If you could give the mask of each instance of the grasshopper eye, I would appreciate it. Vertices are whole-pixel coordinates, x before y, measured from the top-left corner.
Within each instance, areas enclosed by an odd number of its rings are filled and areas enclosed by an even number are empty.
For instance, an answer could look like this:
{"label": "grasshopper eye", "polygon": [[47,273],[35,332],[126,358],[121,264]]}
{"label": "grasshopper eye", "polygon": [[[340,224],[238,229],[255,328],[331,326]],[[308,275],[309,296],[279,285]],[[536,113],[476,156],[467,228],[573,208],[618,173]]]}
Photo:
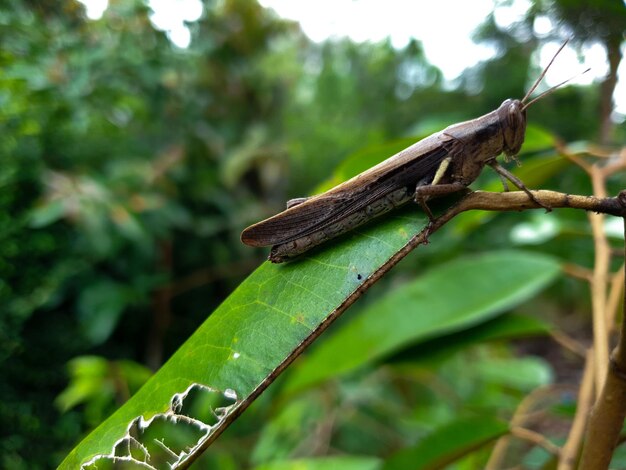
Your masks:
{"label": "grasshopper eye", "polygon": [[526,113],[522,103],[518,100],[505,100],[498,110],[503,128],[504,145],[503,149],[506,156],[515,156],[519,151],[524,141],[526,125]]}

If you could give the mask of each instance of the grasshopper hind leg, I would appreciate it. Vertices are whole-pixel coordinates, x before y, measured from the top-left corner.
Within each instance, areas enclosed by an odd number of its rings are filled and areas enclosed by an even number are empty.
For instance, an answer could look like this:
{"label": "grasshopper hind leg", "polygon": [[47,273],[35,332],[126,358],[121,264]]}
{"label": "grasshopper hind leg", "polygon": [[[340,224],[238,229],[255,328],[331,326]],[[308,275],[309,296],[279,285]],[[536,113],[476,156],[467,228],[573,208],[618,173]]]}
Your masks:
{"label": "grasshopper hind leg", "polygon": [[432,223],[434,219],[434,215],[426,203],[427,199],[431,196],[440,196],[460,191],[466,187],[466,186],[459,182],[448,183],[444,184],[439,184],[442,180],[451,162],[452,159],[449,155],[447,158],[443,159],[436,171],[431,183],[427,184],[418,183],[415,189],[414,201],[418,203],[429,218],[430,222]]}
{"label": "grasshopper hind leg", "polygon": [[458,192],[467,189],[467,186],[460,182],[447,183],[449,184],[417,186],[415,190],[414,201],[418,203],[427,215],[432,223],[434,219],[432,212],[426,203],[427,199],[433,196],[435,197],[442,196]]}

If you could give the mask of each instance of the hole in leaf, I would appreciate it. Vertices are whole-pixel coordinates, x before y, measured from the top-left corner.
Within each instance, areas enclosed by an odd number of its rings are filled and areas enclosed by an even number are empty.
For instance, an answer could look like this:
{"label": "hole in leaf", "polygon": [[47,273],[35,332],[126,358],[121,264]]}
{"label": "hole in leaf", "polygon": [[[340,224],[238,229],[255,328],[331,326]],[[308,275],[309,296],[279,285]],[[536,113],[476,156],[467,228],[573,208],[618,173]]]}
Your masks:
{"label": "hole in leaf", "polygon": [[140,416],[136,418],[130,423],[125,436],[118,440],[109,455],[99,455],[82,465],[82,469],[88,470],[165,469],[174,469],[205,442],[211,435],[216,427],[228,416],[239,403],[236,393],[232,390],[219,391],[202,385],[193,384],[186,391],[173,395],[168,412],[158,414],[147,420]]}

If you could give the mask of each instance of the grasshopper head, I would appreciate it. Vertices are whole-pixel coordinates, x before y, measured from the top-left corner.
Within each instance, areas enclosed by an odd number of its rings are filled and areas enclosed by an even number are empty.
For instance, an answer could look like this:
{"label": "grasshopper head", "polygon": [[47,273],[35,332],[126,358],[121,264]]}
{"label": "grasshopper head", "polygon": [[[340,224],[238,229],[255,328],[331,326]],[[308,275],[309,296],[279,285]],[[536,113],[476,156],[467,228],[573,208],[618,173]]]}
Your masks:
{"label": "grasshopper head", "polygon": [[524,141],[526,126],[526,112],[524,106],[520,100],[506,99],[497,110],[499,121],[502,126],[504,141],[504,152],[506,156],[515,156],[519,151]]}

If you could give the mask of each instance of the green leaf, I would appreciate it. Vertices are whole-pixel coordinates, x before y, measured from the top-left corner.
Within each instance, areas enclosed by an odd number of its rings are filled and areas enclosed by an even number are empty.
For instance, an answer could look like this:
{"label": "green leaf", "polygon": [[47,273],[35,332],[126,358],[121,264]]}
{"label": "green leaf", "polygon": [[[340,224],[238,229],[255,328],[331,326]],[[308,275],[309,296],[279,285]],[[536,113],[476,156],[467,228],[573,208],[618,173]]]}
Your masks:
{"label": "green leaf", "polygon": [[[237,398],[234,405],[225,408],[219,415],[218,429],[222,429],[256,396],[255,391],[263,390],[267,380],[306,338],[313,334],[330,314],[415,233],[426,223],[423,216],[411,208],[399,211],[377,223],[355,231],[290,263],[275,265],[266,262],[244,281],[146,384],[137,394],[81,442],[62,463],[61,468],[73,469],[97,455],[109,455],[117,441],[122,438],[131,422],[140,416],[149,419],[160,413],[173,413],[180,402],[178,398],[171,404],[173,398],[195,384]],[[133,429],[142,429],[140,421]]]}
{"label": "green leaf", "polygon": [[[560,173],[567,167],[571,165],[570,161],[558,154],[551,153],[534,156],[524,157],[524,155],[520,156],[521,166],[514,169],[513,173],[520,178],[529,189],[535,189],[540,188],[547,180]],[[484,189],[502,191],[502,183],[495,177],[490,185]]]}
{"label": "green leaf", "polygon": [[534,152],[554,148],[556,141],[554,134],[540,126],[533,124],[528,124],[526,130],[524,142],[522,149],[524,153]]}
{"label": "green leaf", "polygon": [[96,356],[80,356],[71,360],[68,364],[70,383],[55,399],[55,404],[63,413],[80,404],[85,404],[84,412],[92,425],[98,425],[115,407],[116,400],[121,395],[135,392],[149,379],[152,373],[148,368],[132,361],[125,360],[117,361],[110,361],[104,358]]}
{"label": "green leaf", "polygon": [[423,439],[413,447],[402,450],[391,457],[384,465],[384,470],[399,470],[408,469],[415,470],[438,469],[456,461],[473,451],[493,441],[508,432],[508,425],[492,418],[485,417],[473,418],[474,417],[456,420],[437,429]]}
{"label": "green leaf", "polygon": [[255,470],[324,470],[328,469],[339,470],[377,470],[381,468],[382,462],[378,459],[374,457],[339,456],[335,457],[313,458],[274,462],[254,467]]}
{"label": "green leaf", "polygon": [[424,276],[409,283],[371,305],[350,323],[345,325],[301,362],[286,385],[286,391],[290,392],[345,373],[394,353],[405,347],[455,332],[467,329],[502,313],[536,294],[555,278],[560,269],[557,260],[544,255],[515,251],[503,251],[459,259],[433,269]]}
{"label": "green leaf", "polygon": [[55,404],[64,412],[75,406],[88,400],[98,394],[107,393],[108,389],[103,389],[103,383],[108,371],[108,362],[104,358],[93,356],[83,356],[74,359],[68,363],[69,372],[71,377],[70,385],[60,394],[56,397]]}
{"label": "green leaf", "polygon": [[129,302],[130,298],[129,290],[125,285],[109,280],[102,280],[86,287],[81,293],[78,299],[78,307],[79,319],[85,334],[94,344],[99,344],[105,341],[109,337],[116,325],[124,309]]}
{"label": "green leaf", "polygon": [[42,228],[54,223],[63,217],[65,213],[65,207],[63,201],[59,200],[54,200],[40,205],[32,209],[29,214],[29,225],[34,228]]}
{"label": "green leaf", "polygon": [[307,442],[311,443],[311,437],[315,435],[320,422],[324,419],[326,409],[318,397],[307,394],[290,401],[278,409],[276,414],[262,429],[250,458],[251,463],[259,464],[288,459],[297,449],[306,448]]}
{"label": "green leaf", "polygon": [[492,359],[484,359],[473,364],[471,368],[487,382],[501,384],[505,386],[527,392],[539,387],[546,385],[552,382],[553,376],[552,370],[547,362],[540,358],[532,357],[524,357],[522,358]]}
{"label": "green leaf", "polygon": [[409,362],[413,365],[420,363],[429,365],[445,359],[456,353],[473,345],[486,342],[513,339],[547,334],[552,329],[548,323],[533,317],[513,313],[497,317],[471,328],[425,341],[412,346],[391,357],[392,362],[400,365],[405,362]]}

